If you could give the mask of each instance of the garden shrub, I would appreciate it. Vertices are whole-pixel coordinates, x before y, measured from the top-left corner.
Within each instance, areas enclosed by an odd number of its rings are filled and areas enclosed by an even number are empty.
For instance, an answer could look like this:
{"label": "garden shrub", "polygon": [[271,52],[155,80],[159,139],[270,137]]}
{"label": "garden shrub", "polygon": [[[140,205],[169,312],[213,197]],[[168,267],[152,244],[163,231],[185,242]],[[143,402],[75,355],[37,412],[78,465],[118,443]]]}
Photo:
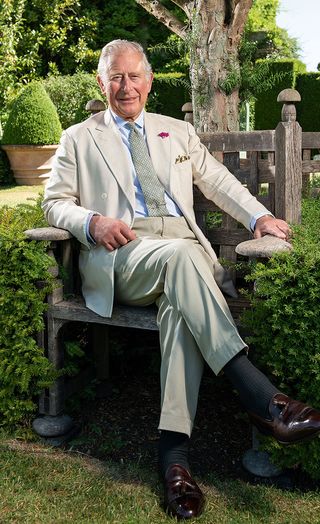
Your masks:
{"label": "garden shrub", "polygon": [[[255,294],[251,297],[252,309],[245,314],[243,321],[250,329],[252,335],[249,341],[253,346],[252,356],[269,374],[280,389],[287,394],[320,409],[320,250],[320,199],[308,199],[303,202],[302,225],[294,227],[293,251],[273,256],[266,264],[258,263],[253,266],[249,279],[256,282]],[[299,464],[313,479],[320,479],[320,440],[316,439],[306,443],[298,444],[284,448],[273,440],[265,439],[265,445],[274,461],[282,466],[289,467]]]}
{"label": "garden shrub", "polygon": [[46,90],[56,107],[63,129],[65,129],[74,124],[82,121],[90,115],[85,109],[86,103],[92,99],[97,99],[104,100],[94,74],[80,73],[72,75],[49,76],[43,83]]}
{"label": "garden shrub", "polygon": [[49,96],[40,82],[32,82],[25,87],[17,97],[13,103],[4,130],[2,140],[2,144],[49,145],[58,143],[61,137],[62,129],[56,109]]}
{"label": "garden shrub", "polygon": [[[34,335],[43,328],[43,314],[46,308],[44,301],[45,295],[52,286],[52,278],[48,270],[52,264],[52,260],[46,253],[46,246],[44,242],[26,241],[23,230],[44,225],[43,213],[38,200],[37,205],[20,205],[15,208],[2,207],[0,211],[0,425],[8,425],[12,426],[18,423],[27,423],[29,418],[37,409],[36,397],[44,387],[48,387],[54,377],[54,370],[44,354],[43,348],[38,347]],[[39,287],[36,283],[40,281],[44,284]]]}

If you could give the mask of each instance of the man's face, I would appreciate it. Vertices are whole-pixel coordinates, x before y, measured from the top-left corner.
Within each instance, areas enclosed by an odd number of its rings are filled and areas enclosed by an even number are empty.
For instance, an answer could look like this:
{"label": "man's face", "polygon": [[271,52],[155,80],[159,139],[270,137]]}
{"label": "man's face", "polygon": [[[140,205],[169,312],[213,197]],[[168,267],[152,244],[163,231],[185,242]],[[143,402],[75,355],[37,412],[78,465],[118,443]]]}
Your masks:
{"label": "man's face", "polygon": [[117,115],[126,120],[132,121],[138,117],[145,105],[151,88],[153,78],[153,74],[147,75],[140,53],[129,50],[124,53],[117,54],[111,57],[107,73],[106,78],[102,79],[98,74],[97,78],[102,92],[107,98],[109,106]]}

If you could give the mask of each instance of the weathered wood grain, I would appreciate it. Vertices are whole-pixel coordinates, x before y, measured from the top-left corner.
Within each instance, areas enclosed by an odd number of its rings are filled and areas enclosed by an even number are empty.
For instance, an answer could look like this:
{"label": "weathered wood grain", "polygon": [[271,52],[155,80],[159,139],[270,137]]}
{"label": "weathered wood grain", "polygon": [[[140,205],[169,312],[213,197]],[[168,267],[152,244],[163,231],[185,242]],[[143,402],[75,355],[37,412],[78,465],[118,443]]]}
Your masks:
{"label": "weathered wood grain", "polygon": [[275,152],[276,156],[275,187],[275,212],[277,217],[285,220],[291,223],[299,223],[301,219],[302,160],[301,149],[301,128],[298,122],[280,122],[276,129],[276,148]]}

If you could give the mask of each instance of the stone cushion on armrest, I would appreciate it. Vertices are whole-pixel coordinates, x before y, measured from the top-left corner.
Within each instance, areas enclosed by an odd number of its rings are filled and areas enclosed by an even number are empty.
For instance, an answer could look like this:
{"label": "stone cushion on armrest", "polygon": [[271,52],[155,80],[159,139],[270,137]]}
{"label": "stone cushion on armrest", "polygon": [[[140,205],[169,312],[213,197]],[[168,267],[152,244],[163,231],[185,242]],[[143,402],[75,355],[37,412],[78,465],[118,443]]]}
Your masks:
{"label": "stone cushion on armrest", "polygon": [[43,228],[39,228],[26,230],[25,233],[26,237],[30,240],[34,240],[41,241],[39,240],[49,241],[53,241],[66,240],[72,238],[72,234],[68,231],[63,229],[52,227],[45,227]]}
{"label": "stone cushion on armrest", "polygon": [[273,254],[286,251],[290,251],[292,249],[292,245],[290,243],[271,235],[266,235],[258,239],[254,239],[242,242],[236,246],[235,250],[237,254],[243,255],[252,258],[270,258]]}

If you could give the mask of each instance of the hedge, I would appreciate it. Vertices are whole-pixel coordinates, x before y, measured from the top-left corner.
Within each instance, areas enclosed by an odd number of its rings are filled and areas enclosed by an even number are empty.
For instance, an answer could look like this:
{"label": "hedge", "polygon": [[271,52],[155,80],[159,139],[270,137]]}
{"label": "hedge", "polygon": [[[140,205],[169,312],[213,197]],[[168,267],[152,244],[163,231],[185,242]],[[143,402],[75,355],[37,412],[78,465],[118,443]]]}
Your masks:
{"label": "hedge", "polygon": [[302,101],[297,104],[297,119],[301,126],[303,131],[320,131],[320,106],[319,102],[320,98],[320,72],[318,73],[306,73],[297,75],[295,88],[300,93]]}
{"label": "hedge", "polygon": [[184,103],[191,100],[191,94],[189,81],[183,73],[156,73],[154,79],[151,94],[150,92],[147,108],[148,111],[162,114],[180,119],[184,119],[184,114],[181,109]]}
{"label": "hedge", "polygon": [[[285,393],[320,409],[320,235],[320,199],[307,199],[303,202],[302,225],[294,227],[293,251],[273,256],[266,264],[258,263],[254,266],[248,279],[256,282],[254,295],[251,296],[252,309],[245,314],[243,321],[253,334],[248,342],[252,345],[252,356],[270,376],[272,381]],[[272,439],[265,438],[265,447],[269,451],[274,462],[287,468],[298,465],[314,479],[320,479],[320,440],[316,439],[309,442],[283,447]]]}
{"label": "hedge", "polygon": [[277,101],[277,97],[280,91],[287,88],[295,88],[297,74],[305,71],[305,65],[298,60],[279,60],[270,64],[270,74],[274,75],[275,79],[274,85],[271,89],[267,89],[258,95],[255,104],[254,112],[255,114],[255,129],[274,129],[281,119],[281,110],[282,106]]}
{"label": "hedge", "polygon": [[[44,225],[43,213],[38,202],[37,206],[21,205],[15,208],[1,207],[0,212],[0,425],[13,426],[20,424],[28,425],[31,417],[37,408],[37,396],[44,387],[48,387],[52,382],[55,375],[51,365],[44,355],[44,348],[39,348],[34,337],[43,327],[43,314],[45,310],[44,298],[46,293],[52,286],[52,278],[48,270],[52,264],[52,260],[46,253],[46,245],[42,242],[30,242],[26,241],[23,230]],[[36,283],[40,281],[44,283],[40,288]]]}

